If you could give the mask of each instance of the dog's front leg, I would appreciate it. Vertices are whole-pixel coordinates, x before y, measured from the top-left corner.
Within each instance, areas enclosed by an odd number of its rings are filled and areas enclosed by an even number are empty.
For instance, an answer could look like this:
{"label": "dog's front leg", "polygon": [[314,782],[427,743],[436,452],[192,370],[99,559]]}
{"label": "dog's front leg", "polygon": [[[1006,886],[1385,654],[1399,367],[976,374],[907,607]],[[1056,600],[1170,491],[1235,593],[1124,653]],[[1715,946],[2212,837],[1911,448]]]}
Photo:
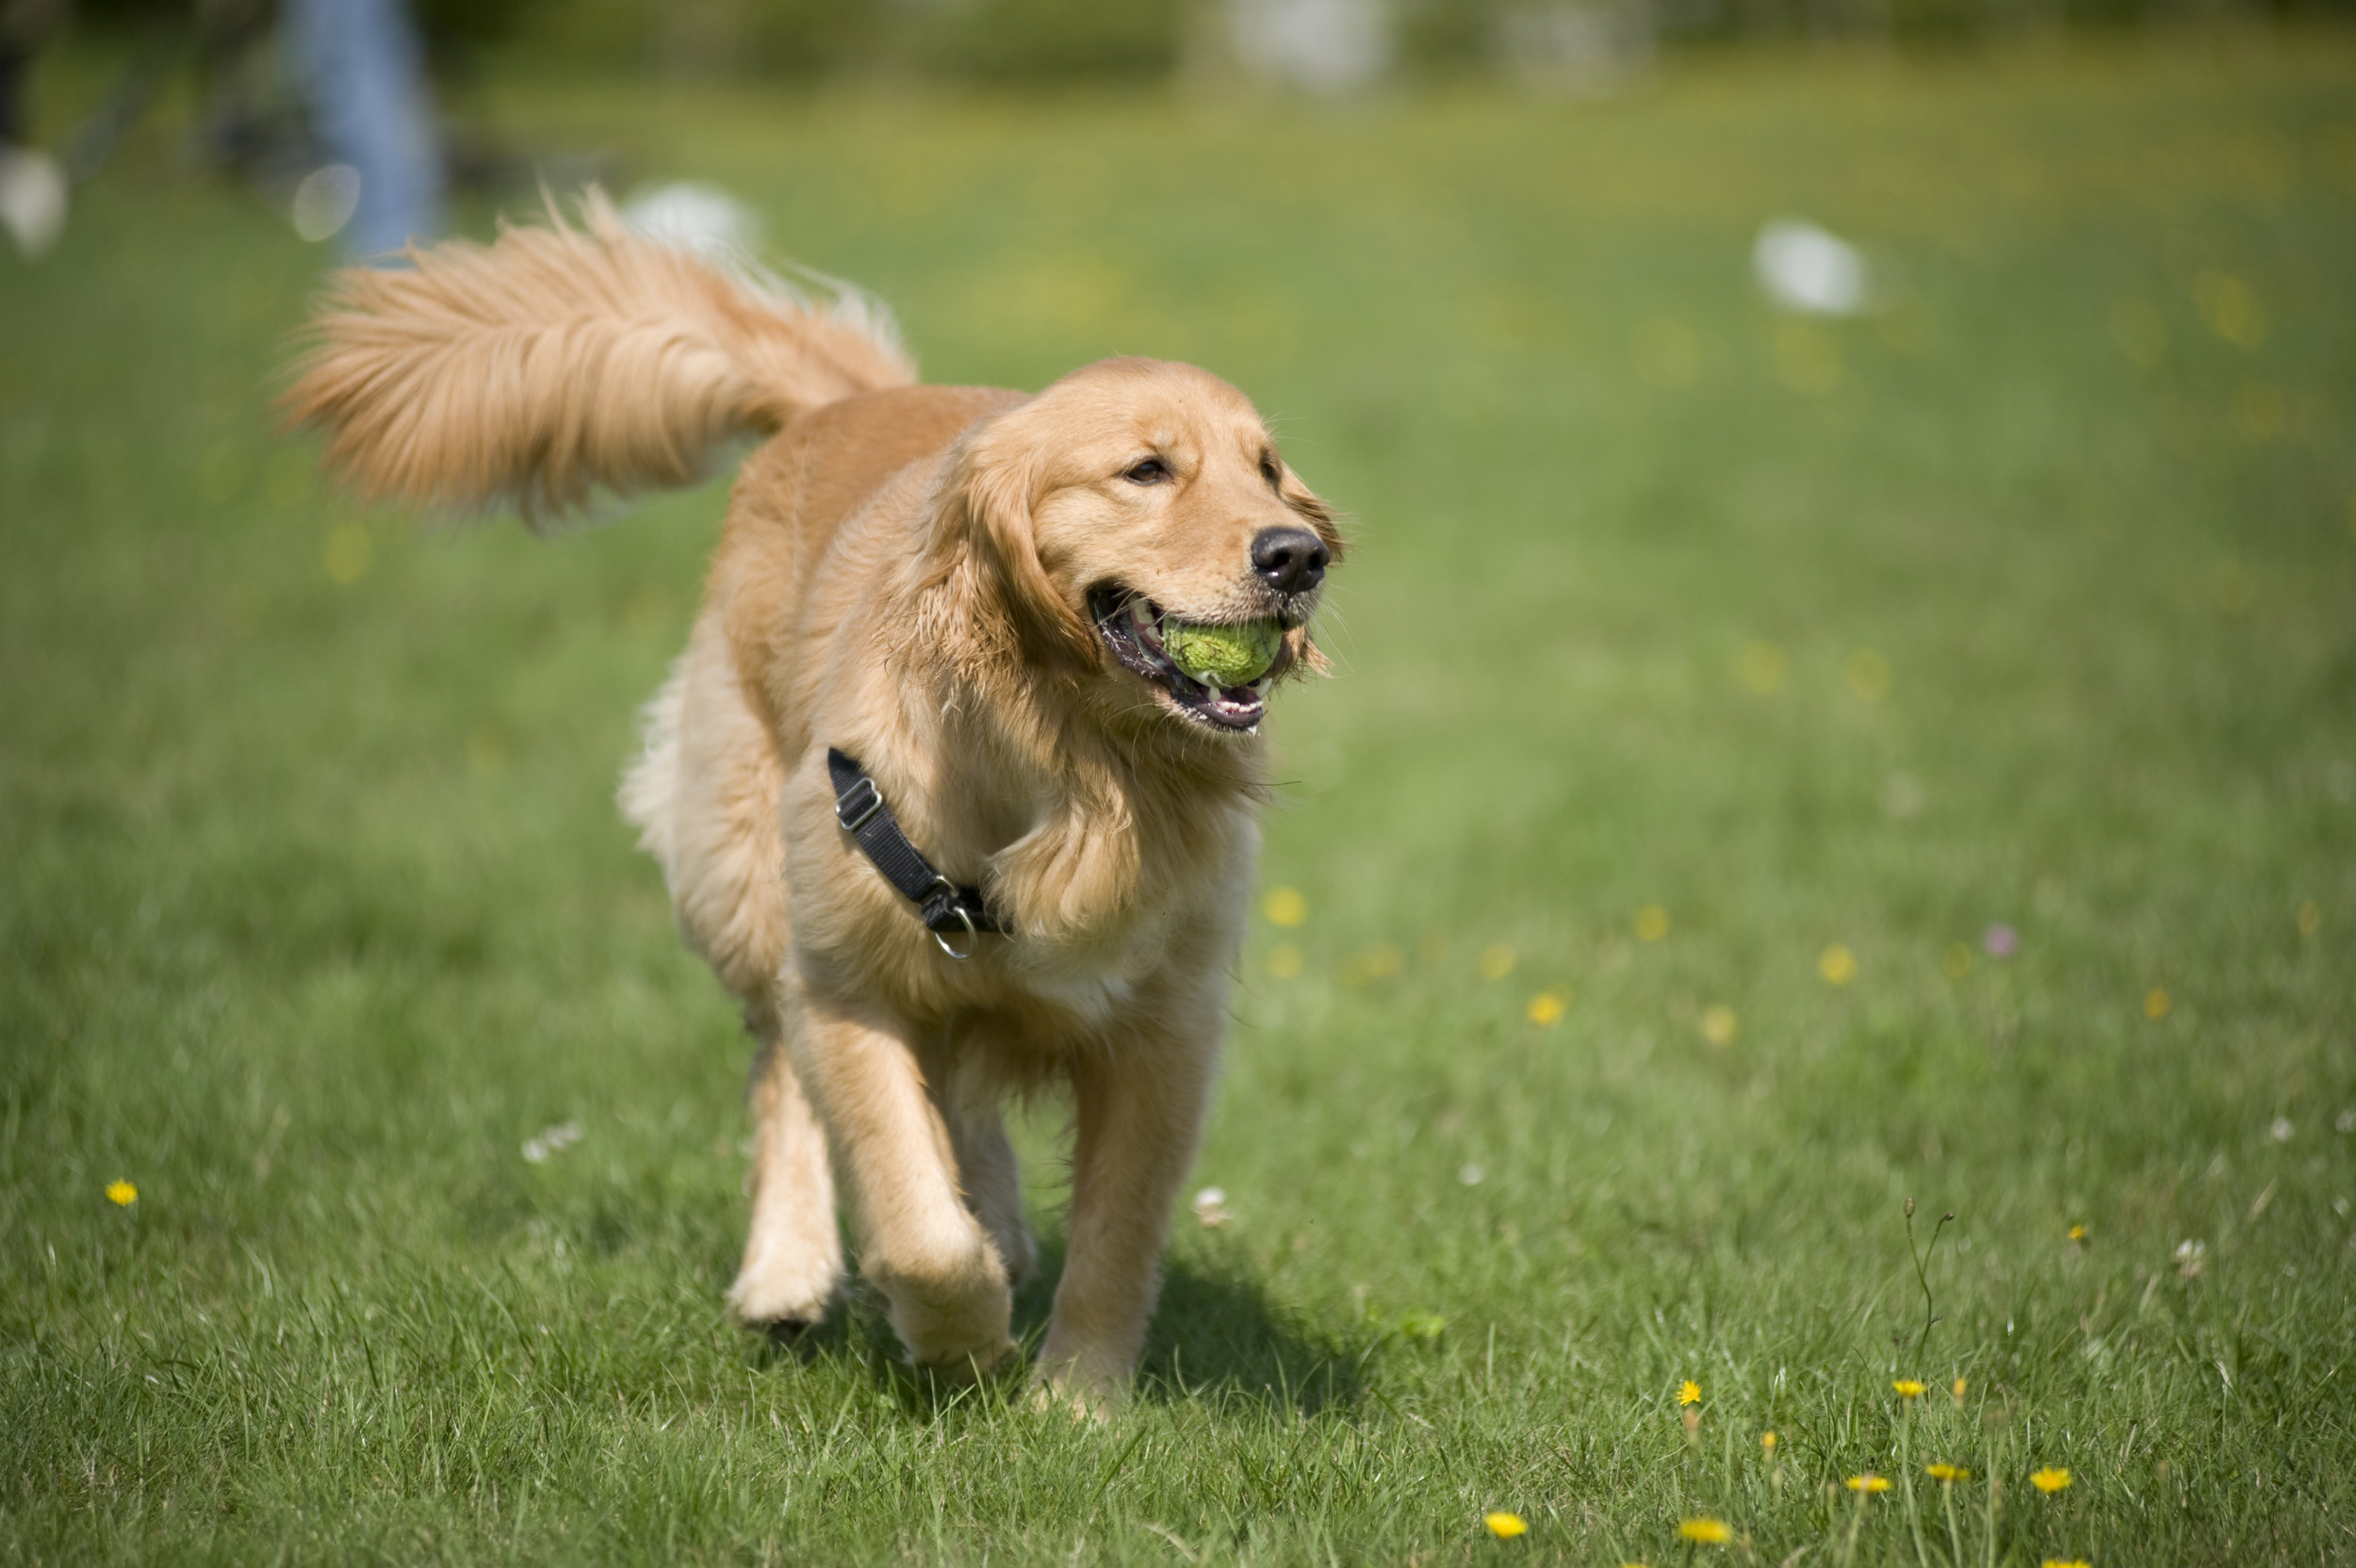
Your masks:
{"label": "dog's front leg", "polygon": [[1158,1291],[1160,1252],[1166,1243],[1175,1197],[1196,1151],[1216,1069],[1216,1036],[1207,1027],[1198,1039],[1153,1037],[1090,1054],[1075,1065],[1076,1131],[1069,1250],[1037,1377],[1056,1396],[1085,1410],[1117,1404],[1126,1396]]}
{"label": "dog's front leg", "polygon": [[836,1174],[847,1186],[861,1251],[860,1272],[887,1297],[892,1326],[914,1362],[959,1373],[978,1373],[994,1365],[1014,1348],[1009,1331],[1011,1299],[1006,1269],[989,1235],[960,1197],[952,1140],[908,1039],[810,1000],[797,1010],[791,1036],[797,1072],[830,1136]]}
{"label": "dog's front leg", "polygon": [[839,1286],[843,1259],[826,1136],[795,1079],[774,1016],[764,1008],[750,1020],[759,1042],[751,1087],[756,1118],[755,1146],[751,1174],[752,1213],[743,1266],[728,1298],[739,1320],[748,1327],[796,1331],[819,1321]]}

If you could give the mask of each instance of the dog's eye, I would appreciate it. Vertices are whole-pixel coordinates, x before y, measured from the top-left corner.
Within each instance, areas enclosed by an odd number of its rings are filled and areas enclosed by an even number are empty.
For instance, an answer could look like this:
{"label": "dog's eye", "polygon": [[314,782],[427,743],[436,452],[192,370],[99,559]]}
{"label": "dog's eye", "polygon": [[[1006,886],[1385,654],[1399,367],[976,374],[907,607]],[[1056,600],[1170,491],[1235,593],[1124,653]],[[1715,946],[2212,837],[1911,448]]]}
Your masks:
{"label": "dog's eye", "polygon": [[1265,481],[1272,489],[1281,488],[1281,469],[1271,454],[1264,454],[1260,463],[1260,472]]}
{"label": "dog's eye", "polygon": [[1138,463],[1123,473],[1122,477],[1135,484],[1149,485],[1160,482],[1170,477],[1168,466],[1158,458],[1149,458]]}

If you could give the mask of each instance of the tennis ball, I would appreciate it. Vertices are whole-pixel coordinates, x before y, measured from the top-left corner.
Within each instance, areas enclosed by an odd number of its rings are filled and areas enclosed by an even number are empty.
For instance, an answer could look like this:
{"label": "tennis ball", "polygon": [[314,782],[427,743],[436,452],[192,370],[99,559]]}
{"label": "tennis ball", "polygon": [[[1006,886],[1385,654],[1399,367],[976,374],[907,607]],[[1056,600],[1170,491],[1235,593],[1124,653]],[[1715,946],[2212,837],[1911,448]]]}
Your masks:
{"label": "tennis ball", "polygon": [[1191,625],[1168,621],[1161,631],[1165,649],[1181,673],[1214,689],[1246,686],[1265,674],[1276,660],[1284,631],[1281,624],[1270,619],[1237,625]]}

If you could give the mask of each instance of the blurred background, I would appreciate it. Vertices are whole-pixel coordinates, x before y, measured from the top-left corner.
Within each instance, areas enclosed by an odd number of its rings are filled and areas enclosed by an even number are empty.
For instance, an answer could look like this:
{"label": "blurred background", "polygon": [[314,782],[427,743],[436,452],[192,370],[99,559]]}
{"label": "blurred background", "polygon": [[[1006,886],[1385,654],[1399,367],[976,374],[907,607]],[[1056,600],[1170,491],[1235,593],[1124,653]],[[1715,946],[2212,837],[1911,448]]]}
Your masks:
{"label": "blurred background", "polygon": [[[479,112],[489,80],[521,72],[648,82],[766,85],[780,91],[859,84],[901,89],[1268,90],[1330,98],[1447,87],[1578,95],[1630,90],[1663,60],[1807,46],[1932,57],[2190,29],[2265,30],[2356,15],[2351,0],[11,0],[0,16],[0,143],[49,147],[67,184],[90,178],[159,97],[188,101],[184,154],[198,166],[244,172],[282,197],[340,150],[335,119],[379,91],[431,105],[430,77],[453,125],[448,171],[464,189],[531,188],[544,175],[562,185],[602,167],[563,150],[491,136]],[[91,72],[110,58],[117,68],[94,109],[87,87],[48,105],[36,136],[29,67],[61,48]],[[332,180],[303,226],[314,230],[339,207]],[[38,214],[58,197],[25,193],[0,204]],[[10,225],[36,237],[54,221],[35,216]],[[439,221],[432,191],[417,208]]]}
{"label": "blurred background", "polygon": [[[1606,84],[1668,52],[1806,41],[1940,50],[2045,36],[2227,23],[2269,24],[2348,16],[2347,0],[418,0],[414,8],[439,73],[466,73],[515,51],[574,70],[710,80],[819,81],[882,77],[940,82],[1051,85],[1107,79],[1132,84],[1241,76],[1317,91],[1483,76],[1562,90]],[[167,24],[190,30],[221,64],[271,19],[267,0],[36,0],[19,12],[74,16],[82,29],[119,36]]]}
{"label": "blurred background", "polygon": [[[1080,1533],[1166,1562],[1161,1534],[1251,1542],[1253,1561],[1407,1560],[1521,1499],[1542,1558],[1584,1529],[1588,1560],[1671,1560],[1678,1508],[1729,1509],[1771,1561],[1848,1527],[1839,1477],[1892,1465],[1890,1380],[1966,1378],[1955,1420],[2080,1470],[2076,1489],[2005,1541],[2006,1560],[2328,1560],[2355,1488],[2334,1378],[2356,1315],[2356,27],[2347,7],[2120,0],[303,0],[267,7],[8,3],[0,303],[0,1524],[38,1556],[264,1556],[334,1518],[389,1558],[683,1559],[941,1557],[926,1528],[1063,1561]],[[646,228],[851,278],[892,303],[929,380],[1031,387],[1115,351],[1195,360],[1250,393],[1352,537],[1319,633],[1339,669],[1272,705],[1280,775],[1222,1093],[1147,1367],[1242,1402],[1170,1400],[1169,1462],[1074,1471],[1015,1413],[967,1411],[944,1457],[921,1423],[851,1422],[889,1461],[782,1514],[772,1483],[890,1382],[889,1333],[858,1303],[801,1368],[762,1363],[719,1310],[741,1234],[743,1033],[613,808],[634,714],[681,645],[725,501],[725,477],[554,541],[352,507],[270,407],[324,270],[435,231],[479,237],[595,178]],[[1347,1414],[1378,1483],[1295,1465],[1294,1392],[1316,1383]],[[1897,1205],[1955,1210],[1920,1363],[1885,1331],[1924,1315]],[[1027,1131],[1043,1233],[1061,1233],[1053,1108]],[[1667,1400],[1693,1376],[1708,1388],[1701,1468]],[[1768,1426],[1806,1485],[1757,1463]],[[539,1485],[598,1508],[532,1513]]]}

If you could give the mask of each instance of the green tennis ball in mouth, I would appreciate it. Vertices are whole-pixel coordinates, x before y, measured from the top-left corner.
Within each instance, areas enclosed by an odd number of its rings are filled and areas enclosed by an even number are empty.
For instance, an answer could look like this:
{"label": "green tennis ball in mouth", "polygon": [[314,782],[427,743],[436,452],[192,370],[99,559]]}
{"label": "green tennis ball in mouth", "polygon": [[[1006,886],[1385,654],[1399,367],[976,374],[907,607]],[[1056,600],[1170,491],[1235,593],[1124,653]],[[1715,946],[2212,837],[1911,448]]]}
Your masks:
{"label": "green tennis ball in mouth", "polygon": [[1274,663],[1282,647],[1284,628],[1277,621],[1267,620],[1236,625],[1194,625],[1167,621],[1162,629],[1164,647],[1174,665],[1186,676],[1206,686],[1218,689],[1244,687],[1260,678]]}

